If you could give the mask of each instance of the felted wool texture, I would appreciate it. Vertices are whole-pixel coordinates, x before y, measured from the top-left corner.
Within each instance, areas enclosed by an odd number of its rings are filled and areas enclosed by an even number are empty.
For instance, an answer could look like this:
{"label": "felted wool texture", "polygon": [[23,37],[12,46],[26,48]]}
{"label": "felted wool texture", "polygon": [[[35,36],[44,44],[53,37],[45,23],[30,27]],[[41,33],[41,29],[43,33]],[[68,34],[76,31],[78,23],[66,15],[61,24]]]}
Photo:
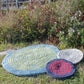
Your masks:
{"label": "felted wool texture", "polygon": [[55,60],[51,60],[51,61],[47,63],[46,68],[47,74],[54,78],[65,78],[69,77],[73,75],[75,71],[75,68],[72,62],[68,61],[64,59],[53,59]]}
{"label": "felted wool texture", "polygon": [[26,47],[15,51],[11,52],[5,56],[5,57],[2,62],[2,65],[5,70],[15,75],[22,76],[29,75],[27,76],[35,75],[43,73],[47,72],[46,71],[45,67],[47,63],[48,62],[53,59],[58,58],[57,55],[57,54],[59,51],[60,50],[56,47],[52,45],[42,44],[40,45],[35,45]]}
{"label": "felted wool texture", "polygon": [[57,54],[60,60],[61,59],[65,59],[72,62],[74,64],[76,64],[80,62],[83,58],[83,52],[78,49],[62,49],[64,50],[59,50],[61,51]]}

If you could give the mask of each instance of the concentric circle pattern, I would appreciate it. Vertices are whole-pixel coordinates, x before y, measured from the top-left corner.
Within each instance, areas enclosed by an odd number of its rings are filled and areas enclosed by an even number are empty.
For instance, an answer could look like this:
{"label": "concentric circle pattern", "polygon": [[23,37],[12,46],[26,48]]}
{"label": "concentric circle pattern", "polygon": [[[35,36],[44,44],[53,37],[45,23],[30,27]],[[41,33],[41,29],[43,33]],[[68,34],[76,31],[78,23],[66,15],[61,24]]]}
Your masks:
{"label": "concentric circle pattern", "polygon": [[83,52],[77,49],[62,49],[64,50],[59,50],[61,51],[57,54],[60,60],[61,59],[65,59],[72,62],[73,64],[77,64],[79,62],[83,59]]}
{"label": "concentric circle pattern", "polygon": [[56,52],[51,49],[52,48],[44,47],[37,47],[35,48],[31,48],[33,49],[29,48],[25,49],[27,50],[18,51],[18,53],[16,52],[9,57],[8,62],[10,65],[16,69],[23,70],[33,70],[38,69],[45,66],[48,61],[56,57]]}
{"label": "concentric circle pattern", "polygon": [[2,63],[3,67],[9,72],[16,75],[33,75],[41,73],[46,72],[45,65],[46,67],[47,62],[48,62],[53,59],[57,58],[57,54],[59,51],[56,47],[52,45],[47,45],[43,44],[41,45],[37,45],[31,46],[21,49],[15,51],[8,54],[4,59]]}
{"label": "concentric circle pattern", "polygon": [[70,62],[66,60],[62,59],[55,59],[47,63],[46,68],[47,72],[51,77],[56,78],[61,78],[68,77],[72,75],[73,75],[74,71],[75,73],[75,68],[73,64]]}
{"label": "concentric circle pattern", "polygon": [[72,66],[68,63],[64,62],[66,61],[61,60],[59,61],[55,61],[51,63],[49,67],[51,72],[57,75],[64,75],[70,73],[70,72],[72,68]]}

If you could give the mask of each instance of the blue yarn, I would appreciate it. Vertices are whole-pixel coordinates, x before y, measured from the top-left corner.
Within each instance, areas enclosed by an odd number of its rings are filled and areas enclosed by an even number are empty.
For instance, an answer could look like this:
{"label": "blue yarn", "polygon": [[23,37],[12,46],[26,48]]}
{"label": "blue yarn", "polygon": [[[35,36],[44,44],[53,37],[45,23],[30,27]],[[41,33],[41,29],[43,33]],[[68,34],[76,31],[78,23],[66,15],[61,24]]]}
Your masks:
{"label": "blue yarn", "polygon": [[[45,66],[41,68],[34,70],[20,70],[16,69],[9,64],[8,62],[8,58],[13,54],[17,52],[18,54],[18,51],[24,50],[28,48],[42,47],[48,47],[52,49],[56,52],[56,55],[59,51],[58,48],[52,45],[42,44],[40,45],[36,45],[30,46],[17,50],[11,52],[6,55],[3,60],[2,63],[3,68],[10,73],[15,74],[13,75],[24,76],[30,76],[44,73],[46,72]],[[49,52],[49,51],[48,50],[48,52]],[[56,57],[57,59],[57,56]],[[48,59],[49,59],[49,58],[48,57]]]}
{"label": "blue yarn", "polygon": [[[64,59],[55,59],[51,60],[51,61],[47,63],[46,67],[47,75],[48,73],[51,77],[56,78],[64,78],[69,77],[73,75],[75,71],[75,67],[72,62],[68,61]],[[72,66],[72,68],[70,72],[70,73],[63,75],[57,75],[51,72],[49,67],[52,62],[57,61],[59,61],[62,60],[68,63]]]}

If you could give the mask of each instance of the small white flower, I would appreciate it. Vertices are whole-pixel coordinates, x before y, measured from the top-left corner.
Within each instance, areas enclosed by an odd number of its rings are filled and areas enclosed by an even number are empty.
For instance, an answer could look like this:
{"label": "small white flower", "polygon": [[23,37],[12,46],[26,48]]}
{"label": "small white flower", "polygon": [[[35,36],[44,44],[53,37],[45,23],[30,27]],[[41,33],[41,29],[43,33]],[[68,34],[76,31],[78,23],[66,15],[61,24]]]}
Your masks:
{"label": "small white flower", "polygon": [[76,17],[77,13],[75,13],[75,15]]}
{"label": "small white flower", "polygon": [[69,31],[75,32],[75,30],[74,29],[70,27],[70,30]]}
{"label": "small white flower", "polygon": [[77,18],[76,16],[75,19]]}
{"label": "small white flower", "polygon": [[66,40],[68,39],[67,37]]}
{"label": "small white flower", "polygon": [[74,28],[72,31],[75,32]]}
{"label": "small white flower", "polygon": [[72,19],[74,19],[74,17],[72,15]]}
{"label": "small white flower", "polygon": [[55,21],[54,23],[56,23]]}
{"label": "small white flower", "polygon": [[78,12],[81,13],[80,9]]}
{"label": "small white flower", "polygon": [[71,26],[70,28],[71,32],[73,29]]}
{"label": "small white flower", "polygon": [[62,33],[61,30],[60,33]]}
{"label": "small white flower", "polygon": [[65,33],[63,32],[62,32],[63,34]]}
{"label": "small white flower", "polygon": [[73,15],[71,18],[71,21],[75,20],[74,19]]}
{"label": "small white flower", "polygon": [[67,34],[70,35],[70,32]]}
{"label": "small white flower", "polygon": [[79,36],[80,32],[78,32],[78,34]]}

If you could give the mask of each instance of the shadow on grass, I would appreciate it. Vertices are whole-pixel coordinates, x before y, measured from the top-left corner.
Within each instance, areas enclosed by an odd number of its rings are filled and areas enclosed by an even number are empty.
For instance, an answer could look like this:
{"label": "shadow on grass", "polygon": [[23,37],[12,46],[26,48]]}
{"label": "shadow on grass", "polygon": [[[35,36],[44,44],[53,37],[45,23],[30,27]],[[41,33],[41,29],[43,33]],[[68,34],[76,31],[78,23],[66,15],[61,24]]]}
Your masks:
{"label": "shadow on grass", "polygon": [[83,54],[83,58],[80,63],[82,64],[83,63],[84,65],[84,52]]}
{"label": "shadow on grass", "polygon": [[[42,75],[46,75],[46,73],[40,73],[42,74],[32,75],[31,75],[19,76],[17,77],[25,77],[36,78]],[[17,76],[16,74],[15,76]]]}
{"label": "shadow on grass", "polygon": [[[62,80],[63,81],[67,79],[71,79],[72,80],[76,78],[79,78],[79,74],[78,70],[79,68],[76,64],[75,66],[76,70],[74,74],[72,76],[64,78],[59,78],[61,79],[56,78],[56,80]],[[20,77],[26,77],[35,78],[39,78],[37,77],[44,75],[42,76],[46,75],[47,77],[47,73],[43,73],[41,74],[29,76],[17,76]],[[55,79],[54,77],[53,79]],[[51,76],[51,78],[52,78],[52,77]]]}

